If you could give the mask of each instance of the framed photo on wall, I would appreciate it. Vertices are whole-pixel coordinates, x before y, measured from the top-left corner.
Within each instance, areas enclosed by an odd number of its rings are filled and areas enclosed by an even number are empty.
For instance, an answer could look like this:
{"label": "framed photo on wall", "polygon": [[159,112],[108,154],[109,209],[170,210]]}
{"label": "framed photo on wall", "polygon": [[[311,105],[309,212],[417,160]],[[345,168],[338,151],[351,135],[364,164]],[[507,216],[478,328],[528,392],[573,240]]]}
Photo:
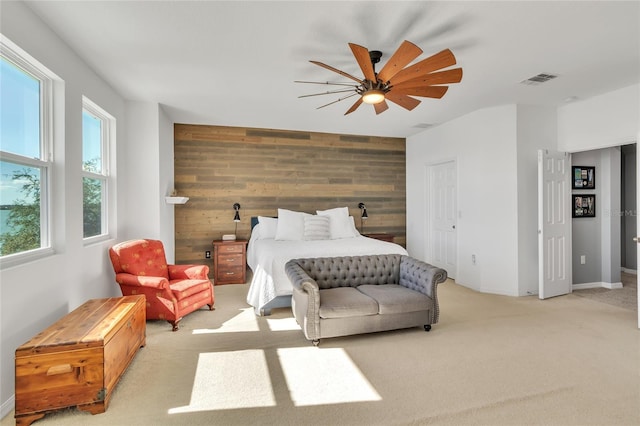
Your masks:
{"label": "framed photo on wall", "polygon": [[573,194],[573,211],[572,216],[573,218],[588,217],[595,217],[596,215],[595,194]]}
{"label": "framed photo on wall", "polygon": [[573,178],[572,189],[595,189],[595,167],[589,166],[573,166],[572,169],[573,175],[572,173]]}

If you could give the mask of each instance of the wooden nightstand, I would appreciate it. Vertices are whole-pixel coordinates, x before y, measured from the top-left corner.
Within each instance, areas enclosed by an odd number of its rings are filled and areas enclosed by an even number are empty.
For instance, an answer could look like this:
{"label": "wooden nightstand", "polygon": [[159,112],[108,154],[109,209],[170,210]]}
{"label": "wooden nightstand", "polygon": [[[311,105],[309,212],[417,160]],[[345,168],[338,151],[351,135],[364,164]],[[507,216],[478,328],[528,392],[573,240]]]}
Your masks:
{"label": "wooden nightstand", "polygon": [[212,244],[214,248],[214,254],[213,258],[214,264],[214,285],[229,284],[244,284],[246,281],[246,252],[247,240],[234,240],[230,241],[214,240]]}
{"label": "wooden nightstand", "polygon": [[373,233],[369,234],[362,234],[363,236],[371,238],[388,242],[394,242],[394,237],[396,237],[392,234],[384,233]]}

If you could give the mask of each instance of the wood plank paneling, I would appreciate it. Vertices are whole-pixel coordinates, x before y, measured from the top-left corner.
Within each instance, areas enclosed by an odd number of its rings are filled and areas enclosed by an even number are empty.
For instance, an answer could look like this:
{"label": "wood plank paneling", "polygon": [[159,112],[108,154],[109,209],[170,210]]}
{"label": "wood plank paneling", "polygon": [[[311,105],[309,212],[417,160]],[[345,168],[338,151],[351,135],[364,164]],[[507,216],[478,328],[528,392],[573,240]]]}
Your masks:
{"label": "wood plank paneling", "polygon": [[174,128],[175,187],[179,195],[190,197],[189,203],[175,206],[176,250],[176,263],[203,263],[205,250],[213,250],[211,241],[235,230],[233,203],[241,203],[241,219],[237,231],[238,238],[250,238],[250,216],[276,216],[278,207],[313,213],[317,210],[347,206],[359,230],[361,226],[358,202],[366,203],[369,219],[364,222],[364,232],[377,233],[384,232],[396,234],[395,242],[404,245],[406,241],[405,209],[406,203],[405,138],[394,138],[219,126],[176,124]]}

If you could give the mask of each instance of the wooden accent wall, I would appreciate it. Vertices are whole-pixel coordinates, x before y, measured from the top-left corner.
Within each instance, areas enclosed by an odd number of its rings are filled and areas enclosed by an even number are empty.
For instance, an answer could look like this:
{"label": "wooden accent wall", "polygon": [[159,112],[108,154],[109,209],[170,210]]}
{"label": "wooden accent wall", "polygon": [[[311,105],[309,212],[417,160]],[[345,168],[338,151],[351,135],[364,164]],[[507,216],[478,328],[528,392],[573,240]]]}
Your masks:
{"label": "wooden accent wall", "polygon": [[405,246],[406,238],[405,220],[406,184],[405,139],[263,129],[199,125],[174,124],[175,185],[178,195],[190,197],[187,204],[175,206],[175,246],[177,263],[203,262],[205,250],[212,250],[212,240],[221,238],[222,234],[234,234],[233,203],[241,203],[241,209],[237,232],[238,238],[250,238],[250,216],[276,216],[278,208],[314,213],[318,210],[347,206],[360,230],[360,217],[359,202],[365,202],[369,218],[364,223],[364,233],[395,233],[397,243]]}

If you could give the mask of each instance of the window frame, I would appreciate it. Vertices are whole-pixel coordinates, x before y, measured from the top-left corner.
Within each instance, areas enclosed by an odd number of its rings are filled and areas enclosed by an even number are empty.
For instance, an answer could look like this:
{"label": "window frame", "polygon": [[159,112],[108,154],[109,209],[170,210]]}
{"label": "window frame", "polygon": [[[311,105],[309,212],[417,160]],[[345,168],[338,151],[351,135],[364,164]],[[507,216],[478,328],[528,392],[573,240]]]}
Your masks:
{"label": "window frame", "polygon": [[52,176],[54,165],[53,156],[54,124],[54,80],[59,79],[56,75],[0,33],[0,57],[11,63],[23,72],[39,81],[40,85],[39,105],[40,109],[40,134],[39,138],[40,154],[39,158],[28,157],[0,150],[0,156],[2,160],[16,164],[40,169],[40,248],[33,249],[7,255],[0,256],[0,267],[3,268],[25,263],[54,253],[51,231],[52,227]]}
{"label": "window frame", "polygon": [[[84,237],[84,211],[83,214],[83,243],[87,245],[106,240],[111,238],[110,227],[110,204],[111,200],[110,193],[110,187],[112,186],[110,170],[110,148],[113,142],[113,137],[115,133],[115,118],[94,102],[87,97],[83,95],[82,100],[82,112],[86,112],[101,121],[101,144],[100,148],[101,156],[101,173],[86,171],[81,157],[81,180],[86,178],[99,180],[102,184],[101,203],[101,233],[94,236]],[[84,201],[84,192],[82,198]]]}

